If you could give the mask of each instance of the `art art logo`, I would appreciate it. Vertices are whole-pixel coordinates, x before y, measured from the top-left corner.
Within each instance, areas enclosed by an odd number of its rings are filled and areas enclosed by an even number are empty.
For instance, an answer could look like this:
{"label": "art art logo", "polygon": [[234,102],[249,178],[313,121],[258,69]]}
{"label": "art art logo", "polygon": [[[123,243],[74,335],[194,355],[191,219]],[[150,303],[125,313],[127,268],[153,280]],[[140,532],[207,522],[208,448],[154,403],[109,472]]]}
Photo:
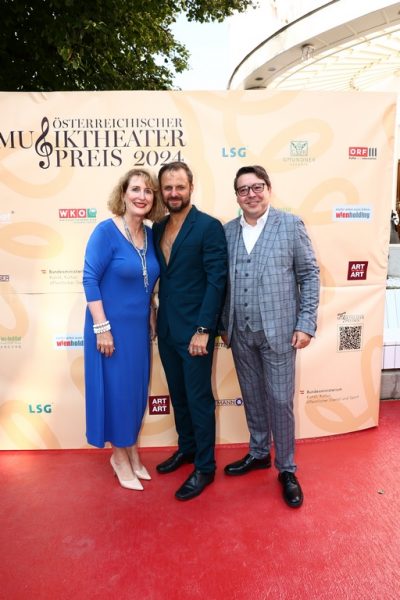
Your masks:
{"label": "art art logo", "polygon": [[348,205],[343,205],[334,207],[333,208],[332,221],[357,221],[361,222],[366,221],[370,221],[372,218],[372,209],[370,206]]}
{"label": "art art logo", "polygon": [[9,282],[10,280],[10,276],[7,274],[0,274],[0,283],[2,283]]}
{"label": "art art logo", "polygon": [[289,155],[283,158],[283,161],[296,166],[305,166],[310,163],[315,162],[316,158],[310,155],[309,140],[291,140],[289,144]]}
{"label": "art art logo", "polygon": [[59,220],[68,220],[81,223],[87,221],[95,221],[97,214],[97,209],[93,208],[59,208]]}
{"label": "art art logo", "polygon": [[367,275],[368,261],[362,261],[364,262],[356,261],[349,261],[348,266],[347,280],[367,280]]}
{"label": "art art logo", "polygon": [[170,398],[168,394],[164,396],[149,396],[149,414],[152,415],[166,414],[170,414]]}
{"label": "art art logo", "polygon": [[48,413],[46,414],[52,413],[52,404],[43,404],[40,403],[36,404],[30,404],[28,405],[28,409],[29,413],[34,414]]}
{"label": "art art logo", "polygon": [[74,335],[68,335],[64,336],[55,336],[55,347],[58,349],[69,349],[82,348],[84,345],[84,341],[82,336]]}
{"label": "art art logo", "polygon": [[348,155],[349,159],[377,160],[377,147],[353,146],[355,147],[349,147],[348,151]]}

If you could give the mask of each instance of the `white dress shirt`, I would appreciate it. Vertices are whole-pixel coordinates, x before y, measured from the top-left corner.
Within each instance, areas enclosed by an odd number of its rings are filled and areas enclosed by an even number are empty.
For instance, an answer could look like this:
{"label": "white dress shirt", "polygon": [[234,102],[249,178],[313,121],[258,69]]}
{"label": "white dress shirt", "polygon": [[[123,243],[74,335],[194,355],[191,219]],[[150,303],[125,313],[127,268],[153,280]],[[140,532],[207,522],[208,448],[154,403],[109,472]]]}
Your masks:
{"label": "white dress shirt", "polygon": [[263,230],[268,217],[269,211],[269,204],[266,212],[258,219],[256,225],[250,225],[245,219],[243,215],[241,216],[240,223],[242,230],[243,241],[247,251],[249,255],[250,254]]}

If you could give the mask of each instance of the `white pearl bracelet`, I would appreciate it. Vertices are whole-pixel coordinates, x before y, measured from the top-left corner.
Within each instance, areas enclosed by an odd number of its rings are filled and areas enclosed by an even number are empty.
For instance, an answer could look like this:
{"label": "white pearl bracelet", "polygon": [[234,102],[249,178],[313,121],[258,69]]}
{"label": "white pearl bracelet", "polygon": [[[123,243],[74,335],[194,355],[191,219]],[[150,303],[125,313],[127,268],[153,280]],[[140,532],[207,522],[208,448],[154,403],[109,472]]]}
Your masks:
{"label": "white pearl bracelet", "polygon": [[93,330],[95,334],[105,333],[106,332],[111,330],[111,326],[108,320],[103,323],[93,325]]}

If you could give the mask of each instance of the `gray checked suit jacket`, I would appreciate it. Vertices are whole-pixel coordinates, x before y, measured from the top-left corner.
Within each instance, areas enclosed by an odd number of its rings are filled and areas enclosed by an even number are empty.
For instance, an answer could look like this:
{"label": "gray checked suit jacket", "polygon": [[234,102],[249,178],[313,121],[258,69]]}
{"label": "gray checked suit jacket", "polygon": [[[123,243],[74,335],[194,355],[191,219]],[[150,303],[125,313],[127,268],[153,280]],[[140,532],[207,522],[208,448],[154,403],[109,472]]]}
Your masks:
{"label": "gray checked suit jacket", "polygon": [[[271,205],[267,221],[258,242],[262,244],[258,278],[259,276],[258,295],[253,301],[259,302],[264,332],[271,348],[278,353],[288,352],[291,348],[291,341],[295,329],[315,336],[319,295],[319,269],[311,243],[302,220],[297,216],[275,209]],[[240,217],[225,224],[225,233],[228,247],[229,273],[226,298],[221,319],[221,329],[227,333],[228,345],[230,345],[234,323],[235,274],[239,237],[241,233]]]}

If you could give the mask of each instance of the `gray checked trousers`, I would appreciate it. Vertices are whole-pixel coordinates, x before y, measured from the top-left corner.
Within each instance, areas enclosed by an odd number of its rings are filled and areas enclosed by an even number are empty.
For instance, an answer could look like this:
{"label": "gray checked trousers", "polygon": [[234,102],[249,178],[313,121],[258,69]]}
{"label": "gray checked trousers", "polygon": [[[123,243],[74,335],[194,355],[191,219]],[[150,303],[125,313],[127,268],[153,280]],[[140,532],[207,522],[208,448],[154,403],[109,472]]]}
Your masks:
{"label": "gray checked trousers", "polygon": [[263,458],[269,453],[271,444],[271,433],[274,441],[275,453],[275,466],[280,471],[296,472],[296,467],[294,460],[295,438],[295,429],[293,409],[293,403],[295,379],[295,365],[296,353],[295,349],[283,354],[276,354],[270,347],[263,331],[252,332],[248,327],[245,331],[234,330],[231,342],[232,352],[243,399],[247,423],[250,434],[250,454],[256,458]]}

